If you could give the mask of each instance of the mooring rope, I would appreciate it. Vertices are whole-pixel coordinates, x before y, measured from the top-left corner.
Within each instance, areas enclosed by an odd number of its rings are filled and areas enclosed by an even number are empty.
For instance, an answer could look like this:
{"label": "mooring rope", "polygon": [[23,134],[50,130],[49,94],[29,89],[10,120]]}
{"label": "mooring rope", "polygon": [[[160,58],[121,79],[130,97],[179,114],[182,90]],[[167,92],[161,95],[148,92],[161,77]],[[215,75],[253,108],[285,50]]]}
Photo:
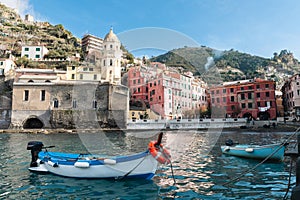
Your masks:
{"label": "mooring rope", "polygon": [[239,176],[235,178],[230,180],[227,182],[221,185],[224,186],[225,186],[237,181],[238,179],[239,181],[241,177],[242,179],[242,177],[250,172],[254,171],[254,170],[265,162],[276,153],[291,140],[291,138],[295,136],[298,132],[300,130],[300,126],[299,128],[297,128],[295,132],[290,136],[278,147],[277,148],[273,153],[268,156],[263,160],[259,163],[257,164],[253,167],[245,171]]}
{"label": "mooring rope", "polygon": [[291,180],[292,168],[293,164],[293,160],[291,157],[290,162],[289,176],[288,181],[288,187],[286,192],[283,198],[284,200],[287,199],[287,195],[288,195],[291,184]]}

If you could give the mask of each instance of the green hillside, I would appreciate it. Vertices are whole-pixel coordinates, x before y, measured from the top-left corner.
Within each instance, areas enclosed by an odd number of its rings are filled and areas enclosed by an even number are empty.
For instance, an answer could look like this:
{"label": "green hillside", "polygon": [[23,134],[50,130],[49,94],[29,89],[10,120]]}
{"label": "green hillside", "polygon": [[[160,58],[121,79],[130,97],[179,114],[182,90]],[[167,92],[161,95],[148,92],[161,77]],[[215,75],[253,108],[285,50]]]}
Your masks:
{"label": "green hillside", "polygon": [[201,76],[207,72],[210,68],[216,68],[224,81],[230,81],[244,79],[250,79],[258,77],[272,79],[281,84],[285,76],[296,73],[299,73],[299,61],[293,57],[292,53],[286,50],[282,50],[279,54],[275,52],[273,58],[265,58],[233,50],[221,51],[207,47],[202,46],[200,47],[186,47],[177,49],[170,51],[165,54],[152,58],[151,61],[156,61],[164,63],[169,66],[178,68],[183,71],[191,71],[196,75]]}

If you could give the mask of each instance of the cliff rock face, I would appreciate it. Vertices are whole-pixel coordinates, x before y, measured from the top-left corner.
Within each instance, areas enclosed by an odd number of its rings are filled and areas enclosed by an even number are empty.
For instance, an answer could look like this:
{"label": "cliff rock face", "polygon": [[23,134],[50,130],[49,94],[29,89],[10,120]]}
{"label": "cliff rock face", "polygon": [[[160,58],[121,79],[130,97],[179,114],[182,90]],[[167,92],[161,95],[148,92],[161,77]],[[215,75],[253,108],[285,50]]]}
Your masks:
{"label": "cliff rock face", "polygon": [[71,32],[67,30],[60,24],[56,25],[52,25],[47,22],[29,22],[21,19],[21,18],[14,10],[9,8],[2,4],[0,4],[0,38],[1,42],[0,47],[0,57],[4,57],[8,52],[16,57],[20,57],[21,53],[21,45],[44,45],[50,50],[47,56],[49,58],[57,58],[64,59],[72,56],[76,53],[81,52],[80,43],[80,39],[73,36]]}

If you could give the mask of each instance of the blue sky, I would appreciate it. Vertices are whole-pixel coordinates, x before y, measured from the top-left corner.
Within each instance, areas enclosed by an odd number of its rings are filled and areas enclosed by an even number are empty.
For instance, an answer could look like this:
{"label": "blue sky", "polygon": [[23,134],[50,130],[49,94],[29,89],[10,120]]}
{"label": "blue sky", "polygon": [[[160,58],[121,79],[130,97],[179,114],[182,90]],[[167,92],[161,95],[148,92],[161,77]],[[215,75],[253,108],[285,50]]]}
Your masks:
{"label": "blue sky", "polygon": [[[103,38],[112,26],[116,34],[121,34],[130,31],[149,27],[169,30],[179,40],[183,39],[179,46],[185,46],[185,39],[190,40],[186,46],[196,46],[192,44],[208,46],[220,50],[225,50],[234,49],[239,51],[269,58],[273,56],[273,53],[286,49],[294,53],[295,57],[300,58],[300,28],[299,24],[300,14],[300,2],[296,0],[289,0],[285,1],[277,0],[178,0],[153,0],[149,1],[129,0],[27,0],[0,0],[18,8],[21,15],[28,13],[34,15],[35,19],[42,21],[48,21],[53,24],[63,24],[65,28],[71,31],[76,37],[82,37],[86,32]],[[160,39],[158,35],[150,40],[161,40],[158,42],[166,42],[170,38],[167,36]],[[140,39],[149,38],[150,34],[145,34],[141,35],[136,33],[135,38]],[[169,50],[168,47],[173,48],[174,46],[171,45],[162,47],[163,50]],[[182,37],[175,35],[180,33]],[[156,48],[155,44],[154,46],[149,48]],[[128,42],[120,40],[124,43]],[[193,44],[189,43],[191,40]]]}

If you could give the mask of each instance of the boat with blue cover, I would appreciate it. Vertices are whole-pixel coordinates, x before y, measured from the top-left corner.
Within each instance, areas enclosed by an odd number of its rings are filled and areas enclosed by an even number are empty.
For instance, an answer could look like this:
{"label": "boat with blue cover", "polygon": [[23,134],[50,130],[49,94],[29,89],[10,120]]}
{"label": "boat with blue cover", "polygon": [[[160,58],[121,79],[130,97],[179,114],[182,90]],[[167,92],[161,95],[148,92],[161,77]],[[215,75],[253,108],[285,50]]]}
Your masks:
{"label": "boat with blue cover", "polygon": [[222,145],[221,148],[222,153],[224,154],[253,159],[258,159],[262,160],[267,158],[269,160],[278,161],[282,161],[284,158],[285,147],[286,146],[281,143],[262,145],[235,144],[231,141],[233,140],[228,140],[227,142],[226,140],[226,145]]}
{"label": "boat with blue cover", "polygon": [[27,150],[31,150],[32,159],[29,170],[36,172],[47,172],[61,176],[79,178],[125,178],[129,177],[134,178],[138,178],[151,179],[155,174],[159,163],[166,164],[170,163],[171,156],[166,148],[165,149],[161,143],[162,135],[161,133],[157,141],[151,141],[148,146],[148,149],[143,152],[130,155],[123,155],[111,157],[107,156],[88,154],[79,154],[59,152],[52,152],[48,151],[48,147],[44,147],[43,143],[38,141],[32,141],[28,143]]}

